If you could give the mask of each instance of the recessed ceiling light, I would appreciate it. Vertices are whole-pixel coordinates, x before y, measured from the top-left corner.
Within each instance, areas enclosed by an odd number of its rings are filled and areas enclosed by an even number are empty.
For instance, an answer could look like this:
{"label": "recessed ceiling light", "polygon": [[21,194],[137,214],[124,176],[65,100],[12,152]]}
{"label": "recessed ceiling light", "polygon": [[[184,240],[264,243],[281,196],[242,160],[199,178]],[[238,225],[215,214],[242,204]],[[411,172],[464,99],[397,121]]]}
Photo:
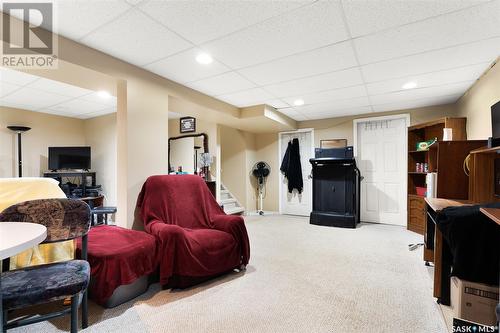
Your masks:
{"label": "recessed ceiling light", "polygon": [[196,56],[196,61],[201,64],[209,64],[213,62],[213,59],[211,55],[207,53],[201,53]]}
{"label": "recessed ceiling light", "polygon": [[411,81],[406,83],[401,87],[404,89],[412,89],[417,87],[417,83],[413,81]]}
{"label": "recessed ceiling light", "polygon": [[292,103],[296,106],[300,106],[304,105],[304,100],[302,99],[298,99],[296,100]]}
{"label": "recessed ceiling light", "polygon": [[98,91],[97,94],[99,97],[104,98],[110,98],[111,96],[109,92],[105,91]]}

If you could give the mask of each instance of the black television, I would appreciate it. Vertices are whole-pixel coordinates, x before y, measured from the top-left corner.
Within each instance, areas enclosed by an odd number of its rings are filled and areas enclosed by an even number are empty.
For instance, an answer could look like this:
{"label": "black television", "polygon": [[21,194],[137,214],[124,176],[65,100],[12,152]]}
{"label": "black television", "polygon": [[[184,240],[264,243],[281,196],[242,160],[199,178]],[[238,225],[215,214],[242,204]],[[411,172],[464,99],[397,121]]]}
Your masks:
{"label": "black television", "polygon": [[491,106],[491,112],[492,132],[492,136],[493,140],[499,140],[500,138],[500,101],[495,104]]}
{"label": "black television", "polygon": [[[500,100],[498,102],[491,106],[491,114],[492,132],[492,136],[487,143],[489,148],[495,147],[500,145]],[[500,157],[496,157],[494,161],[494,192],[495,196],[500,197]]]}
{"label": "black television", "polygon": [[89,170],[91,167],[91,147],[85,146],[80,147],[48,147],[48,153],[49,157],[48,160],[48,164],[49,169],[53,171],[65,169],[78,169]]}

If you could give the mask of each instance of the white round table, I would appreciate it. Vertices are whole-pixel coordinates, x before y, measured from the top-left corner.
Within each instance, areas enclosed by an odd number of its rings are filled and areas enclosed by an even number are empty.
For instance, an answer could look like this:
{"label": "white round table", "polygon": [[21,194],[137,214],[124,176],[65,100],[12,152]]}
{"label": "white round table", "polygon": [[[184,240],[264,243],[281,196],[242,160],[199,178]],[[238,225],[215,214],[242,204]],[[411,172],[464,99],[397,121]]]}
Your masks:
{"label": "white round table", "polygon": [[0,222],[0,260],[13,256],[25,250],[35,246],[42,242],[47,237],[47,230],[45,226],[33,223],[15,222]]}
{"label": "white round table", "polygon": [[[15,222],[0,222],[0,260],[13,256],[27,249],[34,247],[43,241],[47,235],[47,230],[45,226],[33,223]],[[0,275],[0,332],[3,332],[3,312],[1,286],[1,273]]]}

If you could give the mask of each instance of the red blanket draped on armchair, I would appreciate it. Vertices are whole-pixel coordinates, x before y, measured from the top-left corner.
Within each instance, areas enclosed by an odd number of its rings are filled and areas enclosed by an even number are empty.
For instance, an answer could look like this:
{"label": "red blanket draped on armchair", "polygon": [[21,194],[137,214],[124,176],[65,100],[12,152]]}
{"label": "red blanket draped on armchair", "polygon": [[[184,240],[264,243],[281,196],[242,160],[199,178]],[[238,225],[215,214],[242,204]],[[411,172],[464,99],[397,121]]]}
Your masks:
{"label": "red blanket draped on armchair", "polygon": [[248,263],[250,254],[248,235],[242,217],[225,214],[218,204],[201,177],[193,175],[166,175],[164,176],[152,176],[147,179],[140,193],[137,204],[146,231],[156,237],[158,244],[158,251],[160,262],[160,283],[172,287],[186,287],[194,282],[232,270]]}

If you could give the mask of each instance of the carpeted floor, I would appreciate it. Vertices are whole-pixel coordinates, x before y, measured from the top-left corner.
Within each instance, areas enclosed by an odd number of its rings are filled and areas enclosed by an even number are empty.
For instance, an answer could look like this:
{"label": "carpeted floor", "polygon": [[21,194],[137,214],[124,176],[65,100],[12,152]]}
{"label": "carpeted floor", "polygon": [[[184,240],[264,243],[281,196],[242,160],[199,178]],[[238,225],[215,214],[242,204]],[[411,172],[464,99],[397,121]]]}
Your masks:
{"label": "carpeted floor", "polygon": [[[145,295],[113,309],[104,310],[91,302],[90,315],[91,326],[84,332],[268,332],[272,333],[311,332],[381,332],[442,333],[447,331],[438,307],[432,296],[432,281],[422,260],[422,249],[412,252],[408,251],[407,244],[421,241],[421,237],[401,227],[371,224],[363,224],[355,230],[314,226],[309,224],[307,218],[274,215],[263,217],[254,216],[246,218],[251,244],[251,260],[246,272],[232,274],[188,290],[177,291],[161,290],[158,285],[153,285]],[[68,317],[15,330],[8,332],[57,332],[68,329]]]}

